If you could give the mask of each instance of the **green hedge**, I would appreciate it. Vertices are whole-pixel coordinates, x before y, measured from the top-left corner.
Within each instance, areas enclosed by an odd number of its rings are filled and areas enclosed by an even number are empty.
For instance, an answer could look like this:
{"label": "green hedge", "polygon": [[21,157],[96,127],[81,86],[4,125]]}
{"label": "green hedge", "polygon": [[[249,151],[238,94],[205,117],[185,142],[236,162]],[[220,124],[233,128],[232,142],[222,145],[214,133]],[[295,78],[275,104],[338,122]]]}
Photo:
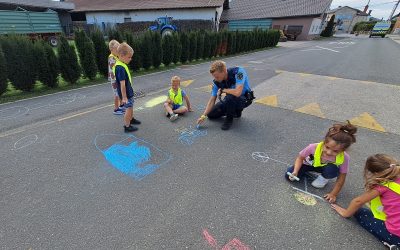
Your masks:
{"label": "green hedge", "polygon": [[[87,34],[82,30],[75,32],[75,41],[69,41],[64,37],[60,37],[60,43],[57,49],[57,53],[46,43],[42,41],[31,41],[27,36],[0,36],[0,95],[7,91],[9,81],[17,90],[32,91],[37,80],[50,88],[57,87],[60,74],[68,84],[75,84],[82,76],[93,80],[99,73],[106,77],[108,73],[107,61],[109,52],[103,33],[95,29],[91,34]],[[108,34],[110,39],[115,39],[121,42],[126,41],[134,50],[133,58],[129,66],[134,72],[143,69],[157,68],[162,64],[166,65],[190,62],[194,60],[207,59],[251,51],[264,48],[276,46],[280,36],[279,31],[271,30],[267,31],[257,30],[245,32],[231,31],[214,32],[208,31],[196,31],[175,33],[170,36],[163,37],[158,33],[148,31],[136,37],[132,33],[110,30]]]}

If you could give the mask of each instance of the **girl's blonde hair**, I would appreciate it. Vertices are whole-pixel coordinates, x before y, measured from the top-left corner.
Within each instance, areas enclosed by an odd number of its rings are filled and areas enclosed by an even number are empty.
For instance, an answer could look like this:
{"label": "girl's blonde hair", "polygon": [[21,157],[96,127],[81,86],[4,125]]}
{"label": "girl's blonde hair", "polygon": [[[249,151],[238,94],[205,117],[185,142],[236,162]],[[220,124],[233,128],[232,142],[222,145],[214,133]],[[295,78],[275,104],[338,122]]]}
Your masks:
{"label": "girl's blonde hair", "polygon": [[171,84],[175,81],[179,81],[180,83],[181,79],[179,76],[173,76],[171,79]]}
{"label": "girl's blonde hair", "polygon": [[365,185],[365,189],[368,191],[372,189],[376,186],[388,182],[393,181],[400,177],[400,166],[398,161],[392,157],[385,154],[376,154],[369,157],[366,162],[364,171]]}

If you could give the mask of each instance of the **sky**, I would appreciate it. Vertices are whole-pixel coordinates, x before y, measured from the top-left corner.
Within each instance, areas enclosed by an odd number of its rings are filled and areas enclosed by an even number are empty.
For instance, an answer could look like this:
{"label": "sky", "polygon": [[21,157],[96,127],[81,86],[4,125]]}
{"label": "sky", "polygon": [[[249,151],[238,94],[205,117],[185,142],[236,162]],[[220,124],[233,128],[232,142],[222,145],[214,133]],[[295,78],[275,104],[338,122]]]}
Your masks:
{"label": "sky", "polygon": [[[370,6],[369,10],[372,10],[371,16],[381,19],[382,17],[385,21],[389,16],[394,6],[397,1],[393,0],[370,0],[370,2],[369,6]],[[347,6],[363,10],[365,6],[368,2],[368,0],[333,0],[331,7],[333,10],[333,8],[337,8],[339,6]],[[400,4],[395,13],[397,15],[400,11]]]}

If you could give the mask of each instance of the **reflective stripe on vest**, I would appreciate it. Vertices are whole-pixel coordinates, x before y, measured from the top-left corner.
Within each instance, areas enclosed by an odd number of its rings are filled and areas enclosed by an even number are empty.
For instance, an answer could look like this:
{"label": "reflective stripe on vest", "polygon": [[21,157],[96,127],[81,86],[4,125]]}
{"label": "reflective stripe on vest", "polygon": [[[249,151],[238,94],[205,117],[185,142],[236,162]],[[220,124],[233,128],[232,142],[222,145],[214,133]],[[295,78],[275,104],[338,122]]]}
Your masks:
{"label": "reflective stripe on vest", "polygon": [[[321,163],[322,151],[324,142],[320,142],[317,146],[314,155],[314,161],[313,166],[316,167],[322,167],[327,165],[328,163],[325,164]],[[339,166],[343,164],[344,162],[345,157],[344,156],[344,152],[342,152],[337,155],[334,163],[331,164],[333,164],[339,167]]]}
{"label": "reflective stripe on vest", "polygon": [[174,104],[178,105],[182,105],[183,103],[182,91],[179,87],[176,95],[172,88],[169,91],[169,97],[174,103]]}
{"label": "reflective stripe on vest", "polygon": [[124,68],[127,73],[130,83],[133,84],[131,77],[131,76],[128,66],[126,64],[119,60],[117,60],[113,68],[113,72],[115,76],[116,74],[116,66],[122,66]]}
{"label": "reflective stripe on vest", "polygon": [[[383,205],[381,201],[380,196],[377,196],[377,197],[371,200],[371,210],[375,218],[384,221],[386,221],[386,215],[383,209]],[[381,184],[381,185],[386,187],[390,189],[392,191],[400,195],[400,184],[399,184],[395,182],[387,182],[389,183]]]}

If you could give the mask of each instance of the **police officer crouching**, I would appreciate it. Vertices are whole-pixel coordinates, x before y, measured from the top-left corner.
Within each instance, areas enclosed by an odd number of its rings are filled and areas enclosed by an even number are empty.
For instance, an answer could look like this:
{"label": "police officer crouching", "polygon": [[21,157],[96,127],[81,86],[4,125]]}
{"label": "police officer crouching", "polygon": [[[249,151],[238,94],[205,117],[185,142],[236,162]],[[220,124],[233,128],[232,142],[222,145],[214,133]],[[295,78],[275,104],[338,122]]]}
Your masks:
{"label": "police officer crouching", "polygon": [[[240,67],[236,67],[227,69],[225,61],[214,61],[210,68],[210,72],[214,78],[211,95],[206,108],[202,116],[198,119],[197,123],[200,124],[204,122],[207,117],[210,119],[217,119],[221,117],[226,116],[223,124],[221,128],[223,130],[227,130],[232,126],[233,118],[237,118],[241,117],[243,109],[249,106],[255,98],[252,91],[251,91],[247,74],[244,68]],[[216,104],[215,103],[218,96],[220,101]],[[220,97],[225,92],[225,98]]]}

